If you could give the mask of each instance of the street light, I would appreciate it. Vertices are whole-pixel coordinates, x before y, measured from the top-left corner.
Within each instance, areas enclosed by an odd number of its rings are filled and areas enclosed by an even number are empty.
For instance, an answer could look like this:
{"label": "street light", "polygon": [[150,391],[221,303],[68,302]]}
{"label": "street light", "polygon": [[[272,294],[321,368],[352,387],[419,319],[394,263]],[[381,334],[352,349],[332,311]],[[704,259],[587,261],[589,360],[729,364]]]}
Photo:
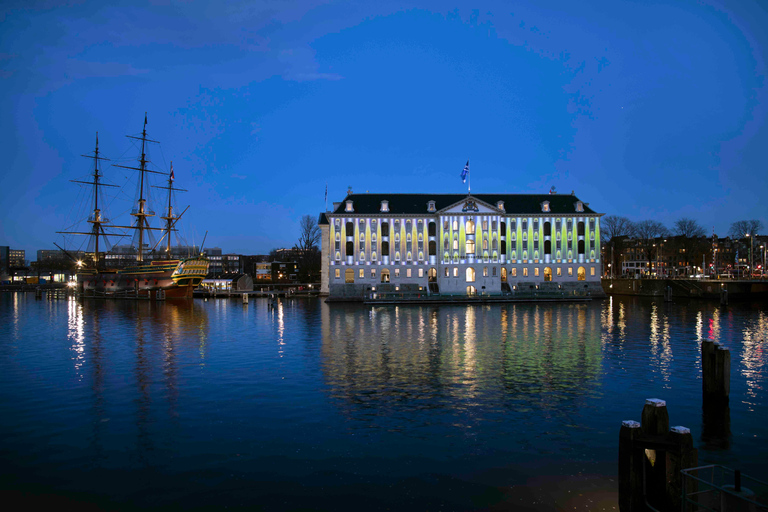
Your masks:
{"label": "street light", "polygon": [[749,258],[750,264],[748,268],[749,272],[749,277],[751,280],[753,270],[752,272],[754,262],[753,259],[753,242],[754,238],[750,236],[750,232],[745,234],[750,240],[750,249]]}

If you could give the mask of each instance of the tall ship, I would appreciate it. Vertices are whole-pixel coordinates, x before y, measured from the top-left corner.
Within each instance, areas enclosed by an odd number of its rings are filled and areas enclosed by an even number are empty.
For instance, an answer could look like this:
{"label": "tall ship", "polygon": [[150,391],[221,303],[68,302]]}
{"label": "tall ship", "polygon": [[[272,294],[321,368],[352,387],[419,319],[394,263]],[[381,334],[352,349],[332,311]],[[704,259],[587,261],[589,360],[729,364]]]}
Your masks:
{"label": "tall ship", "polygon": [[[147,118],[146,113],[141,136],[126,136],[140,142],[141,150],[138,167],[112,164],[117,167],[138,171],[137,198],[130,214],[134,219],[129,226],[112,224],[102,211],[100,200],[102,187],[117,187],[104,182],[100,162],[107,160],[99,154],[98,132],[96,136],[96,146],[93,155],[82,155],[93,160],[94,164],[90,181],[70,180],[91,187],[92,210],[87,219],[90,229],[82,231],[59,231],[63,234],[82,235],[88,237],[87,254],[93,258],[86,262],[72,258],[77,261],[76,286],[78,292],[87,296],[114,297],[143,297],[155,299],[170,298],[192,298],[193,291],[207,275],[209,262],[202,251],[187,257],[174,257],[171,241],[176,225],[187,209],[176,215],[172,199],[173,191],[184,191],[174,186],[174,175],[172,161],[169,174],[148,168],[147,145],[156,141],[147,138]],[[135,263],[123,268],[110,268],[102,250],[109,250],[109,237],[123,238],[130,235],[135,246]],[[150,174],[167,175],[167,186],[153,186],[167,191],[167,202],[164,208],[163,227],[153,227],[148,220],[155,215],[148,203]],[[153,241],[153,232],[163,233],[157,242]],[[127,230],[126,234],[113,231]]]}

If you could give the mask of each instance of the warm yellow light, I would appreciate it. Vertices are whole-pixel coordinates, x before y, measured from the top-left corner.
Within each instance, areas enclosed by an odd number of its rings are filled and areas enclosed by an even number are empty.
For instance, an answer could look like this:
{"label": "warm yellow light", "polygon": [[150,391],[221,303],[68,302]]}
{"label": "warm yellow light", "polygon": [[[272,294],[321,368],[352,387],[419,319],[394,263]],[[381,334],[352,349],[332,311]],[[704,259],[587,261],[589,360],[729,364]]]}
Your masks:
{"label": "warm yellow light", "polygon": [[83,265],[83,262],[80,260],[77,261],[77,266],[79,267]]}

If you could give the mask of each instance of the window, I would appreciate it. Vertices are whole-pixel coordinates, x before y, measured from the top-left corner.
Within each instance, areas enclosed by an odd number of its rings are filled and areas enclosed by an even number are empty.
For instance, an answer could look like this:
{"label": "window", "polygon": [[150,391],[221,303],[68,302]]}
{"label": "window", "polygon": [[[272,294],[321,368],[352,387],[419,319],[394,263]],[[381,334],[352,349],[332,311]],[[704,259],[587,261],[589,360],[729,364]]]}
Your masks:
{"label": "window", "polygon": [[482,229],[483,231],[487,231],[488,229],[488,221],[484,219],[482,222]]}
{"label": "window", "polygon": [[389,283],[390,279],[390,273],[388,269],[383,269],[381,275],[381,283]]}
{"label": "window", "polygon": [[475,232],[475,225],[474,221],[470,218],[466,223],[466,234],[474,234]]}
{"label": "window", "polygon": [[458,267],[454,267],[453,270],[453,277],[458,277],[459,270]]}
{"label": "window", "polygon": [[354,223],[350,221],[347,221],[345,225],[345,235],[348,236],[353,236],[354,234]]}
{"label": "window", "polygon": [[407,252],[407,256],[406,259],[407,261],[411,261],[412,259],[412,254],[411,252]]}
{"label": "window", "polygon": [[472,267],[467,267],[466,272],[466,282],[474,282],[475,280],[475,269]]}
{"label": "window", "polygon": [[477,295],[477,291],[475,287],[471,285],[470,285],[466,287],[467,295],[473,296],[472,295]]}
{"label": "window", "polygon": [[406,268],[406,277],[409,278],[412,276],[412,271],[409,267],[407,270]]}
{"label": "window", "polygon": [[511,272],[512,277],[517,277],[517,268],[513,268],[512,267]]}
{"label": "window", "polygon": [[584,281],[586,277],[586,273],[584,267],[579,267],[578,270],[578,274],[577,279],[580,281]]}
{"label": "window", "polygon": [[544,223],[544,236],[551,236],[551,222],[548,221]]}
{"label": "window", "polygon": [[577,232],[578,236],[584,236],[585,232],[585,225],[583,221],[579,221],[577,225]]}
{"label": "window", "polygon": [[400,252],[398,251],[396,251],[395,256],[395,261],[400,261]]}
{"label": "window", "polygon": [[387,241],[385,241],[381,243],[382,248],[382,252],[384,256],[388,256],[389,254],[389,242]]}
{"label": "window", "polygon": [[573,276],[573,269],[574,268],[570,267],[568,269],[568,276],[571,277]]}
{"label": "window", "polygon": [[395,278],[399,278],[400,276],[400,269],[395,269]]}
{"label": "window", "polygon": [[523,275],[524,277],[528,277],[528,268],[526,267],[527,268],[523,268]]}
{"label": "window", "polygon": [[492,267],[492,276],[495,277],[496,277],[497,273],[497,271],[496,267]]}
{"label": "window", "polygon": [[359,276],[360,278],[364,278],[364,269],[362,268],[360,269],[359,270]]}
{"label": "window", "polygon": [[559,277],[561,277],[562,273],[562,270],[559,266],[556,270],[556,275]]}
{"label": "window", "polygon": [[336,268],[338,269],[335,269],[335,278],[338,279],[341,277],[340,269]]}
{"label": "window", "polygon": [[384,236],[389,236],[389,223],[387,222],[382,222],[381,227],[381,235]]}
{"label": "window", "polygon": [[458,238],[454,238],[453,243],[453,250],[456,251],[457,251],[459,247],[458,246]]}
{"label": "window", "polygon": [[360,261],[364,261],[365,259],[365,253],[361,251],[360,254],[360,258],[359,256]]}
{"label": "window", "polygon": [[419,268],[418,271],[418,276],[419,278],[423,278],[423,269]]}
{"label": "window", "polygon": [[506,236],[506,223],[502,221],[500,224],[500,236]]}
{"label": "window", "polygon": [[354,270],[352,269],[346,269],[345,272],[345,283],[354,283]]}
{"label": "window", "polygon": [[430,221],[428,227],[428,236],[432,236],[430,237],[436,236],[436,224],[434,221]]}
{"label": "window", "polygon": [[445,278],[450,277],[450,269],[447,267],[445,267],[444,272],[444,276],[447,277]]}
{"label": "window", "polygon": [[371,260],[374,261],[378,260],[377,259],[377,255],[376,252],[372,252],[371,256]]}
{"label": "window", "polygon": [[534,273],[535,277],[539,277],[539,268],[537,267],[534,269]]}
{"label": "window", "polygon": [[340,252],[336,252],[335,257],[336,261],[339,261],[341,259],[341,255]]}
{"label": "window", "polygon": [[431,242],[430,240],[428,247],[430,256],[435,256],[436,254],[436,243],[433,239]]}
{"label": "window", "polygon": [[596,268],[592,267],[590,269],[590,274],[591,276],[595,276],[595,269]]}
{"label": "window", "polygon": [[349,256],[353,256],[354,252],[354,244],[352,241],[348,241],[347,243],[346,241],[346,255]]}
{"label": "window", "polygon": [[[467,240],[466,245],[466,253],[469,255],[474,255],[475,251],[475,244],[474,240]],[[458,241],[457,240],[456,243],[456,247],[458,243]]]}
{"label": "window", "polygon": [[545,267],[544,272],[544,281],[552,281],[552,269],[549,267]]}
{"label": "window", "polygon": [[458,223],[457,219],[454,219],[452,223],[452,227],[453,231],[457,231],[458,229]]}
{"label": "window", "polygon": [[375,280],[376,278],[376,268],[372,268],[371,271],[371,278]]}

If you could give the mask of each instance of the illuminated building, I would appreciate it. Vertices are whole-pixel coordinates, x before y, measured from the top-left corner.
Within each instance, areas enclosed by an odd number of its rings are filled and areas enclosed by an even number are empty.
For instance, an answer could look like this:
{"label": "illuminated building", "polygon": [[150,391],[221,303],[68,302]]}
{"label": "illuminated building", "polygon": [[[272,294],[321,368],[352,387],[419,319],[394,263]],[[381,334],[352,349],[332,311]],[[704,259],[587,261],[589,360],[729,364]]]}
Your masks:
{"label": "illuminated building", "polygon": [[319,223],[322,233],[321,293],[338,298],[361,298],[373,292],[419,293],[449,295],[501,294],[530,289],[546,289],[585,292],[602,296],[599,225],[600,215],[572,194],[350,194],[341,203],[335,203],[332,211],[321,214]]}

